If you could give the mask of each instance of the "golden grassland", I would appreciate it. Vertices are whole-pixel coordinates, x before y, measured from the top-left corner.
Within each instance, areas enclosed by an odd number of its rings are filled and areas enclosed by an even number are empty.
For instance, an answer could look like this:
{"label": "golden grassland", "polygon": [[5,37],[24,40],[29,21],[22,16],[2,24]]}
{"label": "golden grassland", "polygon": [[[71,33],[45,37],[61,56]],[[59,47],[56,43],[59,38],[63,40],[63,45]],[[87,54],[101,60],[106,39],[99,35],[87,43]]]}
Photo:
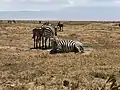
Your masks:
{"label": "golden grassland", "polygon": [[[77,40],[90,47],[93,49],[89,54],[82,54],[78,53],[78,54],[71,53],[53,54],[55,55],[49,54],[49,52],[48,51],[37,49],[38,50],[32,49],[29,48],[33,48],[32,31],[32,29],[36,27],[40,27],[40,24],[36,23],[17,23],[13,24],[3,23],[0,24],[0,90],[69,90],[100,90],[103,85],[107,79],[108,76],[115,72],[120,72],[120,27],[115,27],[111,25],[115,24],[111,22],[104,23],[104,22],[95,23],[97,22],[91,22],[87,23],[87,22],[82,23],[80,22],[76,24],[74,23],[71,24],[68,22],[69,23],[64,25],[64,31],[62,32],[58,32],[58,37],[61,38]],[[65,85],[64,83],[65,79],[67,81]],[[105,90],[109,90],[109,86]]]}

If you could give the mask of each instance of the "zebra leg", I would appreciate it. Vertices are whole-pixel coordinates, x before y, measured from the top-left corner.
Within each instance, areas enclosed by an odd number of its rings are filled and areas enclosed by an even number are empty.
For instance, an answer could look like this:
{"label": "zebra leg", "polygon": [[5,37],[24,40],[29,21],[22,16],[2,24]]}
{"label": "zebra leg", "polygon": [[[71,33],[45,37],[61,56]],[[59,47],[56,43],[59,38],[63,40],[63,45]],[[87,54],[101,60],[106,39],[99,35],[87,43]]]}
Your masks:
{"label": "zebra leg", "polygon": [[84,49],[80,44],[79,46],[75,45],[74,48],[74,52],[77,53],[79,52],[84,53]]}
{"label": "zebra leg", "polygon": [[37,48],[37,38],[35,36],[35,48]]}
{"label": "zebra leg", "polygon": [[45,38],[45,49],[47,49],[47,39],[49,38]]}
{"label": "zebra leg", "polygon": [[37,36],[36,43],[36,48],[38,48],[39,38]]}
{"label": "zebra leg", "polygon": [[58,26],[59,32],[60,30],[60,26]]}
{"label": "zebra leg", "polygon": [[35,43],[36,43],[36,49],[37,47],[37,39]]}
{"label": "zebra leg", "polygon": [[41,36],[39,39],[39,47],[41,50]]}
{"label": "zebra leg", "polygon": [[84,49],[83,46],[80,45],[78,46],[79,52],[84,53]]}
{"label": "zebra leg", "polygon": [[50,43],[50,37],[49,40],[49,48],[51,48]]}
{"label": "zebra leg", "polygon": [[79,52],[80,52],[79,48],[75,46],[74,47],[74,52],[75,54]]}
{"label": "zebra leg", "polygon": [[83,46],[79,45],[77,48],[79,52],[84,53],[84,49]]}
{"label": "zebra leg", "polygon": [[34,49],[36,45],[35,44],[35,37],[34,40]]}
{"label": "zebra leg", "polygon": [[60,32],[61,30],[61,25],[60,27]]}
{"label": "zebra leg", "polygon": [[44,37],[42,37],[42,48],[44,48]]}
{"label": "zebra leg", "polygon": [[63,25],[62,27],[62,33],[63,31]]}

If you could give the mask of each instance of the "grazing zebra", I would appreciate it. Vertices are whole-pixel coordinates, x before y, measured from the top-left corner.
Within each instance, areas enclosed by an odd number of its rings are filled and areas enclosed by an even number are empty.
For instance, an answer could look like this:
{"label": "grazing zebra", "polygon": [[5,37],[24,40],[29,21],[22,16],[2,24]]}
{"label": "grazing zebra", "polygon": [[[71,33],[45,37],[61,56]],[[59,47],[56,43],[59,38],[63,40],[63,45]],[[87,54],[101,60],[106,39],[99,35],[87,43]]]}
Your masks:
{"label": "grazing zebra", "polygon": [[58,31],[63,31],[63,24],[59,22],[58,22],[57,26],[58,26],[60,30]]}
{"label": "grazing zebra", "polygon": [[45,37],[45,48],[47,48],[47,41],[49,38],[49,49],[50,47],[50,38],[55,37],[53,36],[57,36],[57,28],[51,27],[53,26],[44,25],[41,27],[43,31],[42,32],[42,43],[44,46],[44,40],[43,40]]}
{"label": "grazing zebra", "polygon": [[53,37],[55,38],[51,38],[52,51],[51,49],[50,53],[52,54],[57,53],[62,53],[67,52],[65,53],[71,52],[75,52],[75,53],[79,52],[83,53],[84,51],[83,44],[78,41],[68,40],[63,40]]}
{"label": "grazing zebra", "polygon": [[[33,30],[33,34],[32,38],[34,39],[34,48],[38,48],[38,43],[40,48],[41,48],[41,40],[43,31],[42,28],[34,28]],[[43,46],[43,45],[42,44],[42,46]]]}

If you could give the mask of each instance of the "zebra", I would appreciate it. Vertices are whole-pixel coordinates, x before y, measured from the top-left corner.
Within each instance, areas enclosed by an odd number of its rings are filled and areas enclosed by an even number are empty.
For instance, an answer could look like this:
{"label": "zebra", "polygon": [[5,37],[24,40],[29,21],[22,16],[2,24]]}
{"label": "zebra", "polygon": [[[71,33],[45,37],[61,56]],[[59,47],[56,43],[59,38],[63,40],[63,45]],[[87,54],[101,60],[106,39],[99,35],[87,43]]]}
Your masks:
{"label": "zebra", "polygon": [[[47,41],[49,38],[49,49],[50,47],[50,38],[53,36],[57,36],[57,28],[56,28],[51,25],[52,26],[48,25],[50,26],[46,25],[43,25],[39,28],[34,28],[33,30],[33,34],[32,38],[34,39],[34,48],[38,48],[38,44],[40,49],[41,47],[43,50],[44,47],[47,48]],[[41,40],[42,42],[42,47],[41,44]],[[45,42],[45,46],[44,43],[44,41]],[[44,40],[45,38],[45,41]]]}
{"label": "zebra", "polygon": [[57,26],[58,26],[60,30],[58,31],[63,31],[63,24],[59,22],[58,22]]}
{"label": "zebra", "polygon": [[16,21],[14,20],[8,20],[8,23],[12,24],[10,23],[16,23]]}
{"label": "zebra", "polygon": [[44,25],[41,27],[43,31],[42,32],[42,43],[44,46],[44,37],[45,39],[45,48],[47,48],[47,41],[49,38],[49,49],[50,47],[50,38],[54,38],[52,37],[57,36],[57,28],[51,27],[53,26]]}
{"label": "zebra", "polygon": [[[34,48],[38,48],[38,44],[39,44],[39,48],[41,48],[41,41],[43,30],[42,28],[34,28],[33,30],[33,34],[32,38],[34,39]],[[42,46],[43,48],[43,43]]]}
{"label": "zebra", "polygon": [[52,54],[57,53],[62,53],[66,52],[64,53],[73,52],[75,53],[79,52],[84,53],[84,51],[83,44],[78,41],[70,40],[63,39],[65,40],[61,39],[59,39],[55,37],[51,38],[52,51],[51,49],[50,53]]}

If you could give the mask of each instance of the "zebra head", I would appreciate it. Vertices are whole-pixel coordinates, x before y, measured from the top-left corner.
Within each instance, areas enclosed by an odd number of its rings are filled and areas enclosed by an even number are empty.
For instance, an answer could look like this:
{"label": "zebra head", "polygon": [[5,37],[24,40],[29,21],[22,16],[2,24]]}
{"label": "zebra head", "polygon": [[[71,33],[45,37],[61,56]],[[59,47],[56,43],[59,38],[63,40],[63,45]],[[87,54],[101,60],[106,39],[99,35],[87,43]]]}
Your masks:
{"label": "zebra head", "polygon": [[54,49],[57,45],[57,40],[59,39],[55,36],[54,36],[50,38],[51,42],[51,44],[53,47]]}
{"label": "zebra head", "polygon": [[50,37],[52,49],[50,52],[52,54],[57,53],[58,49],[57,51],[58,48],[57,47],[58,44],[57,43],[58,38],[55,36],[51,38]]}

